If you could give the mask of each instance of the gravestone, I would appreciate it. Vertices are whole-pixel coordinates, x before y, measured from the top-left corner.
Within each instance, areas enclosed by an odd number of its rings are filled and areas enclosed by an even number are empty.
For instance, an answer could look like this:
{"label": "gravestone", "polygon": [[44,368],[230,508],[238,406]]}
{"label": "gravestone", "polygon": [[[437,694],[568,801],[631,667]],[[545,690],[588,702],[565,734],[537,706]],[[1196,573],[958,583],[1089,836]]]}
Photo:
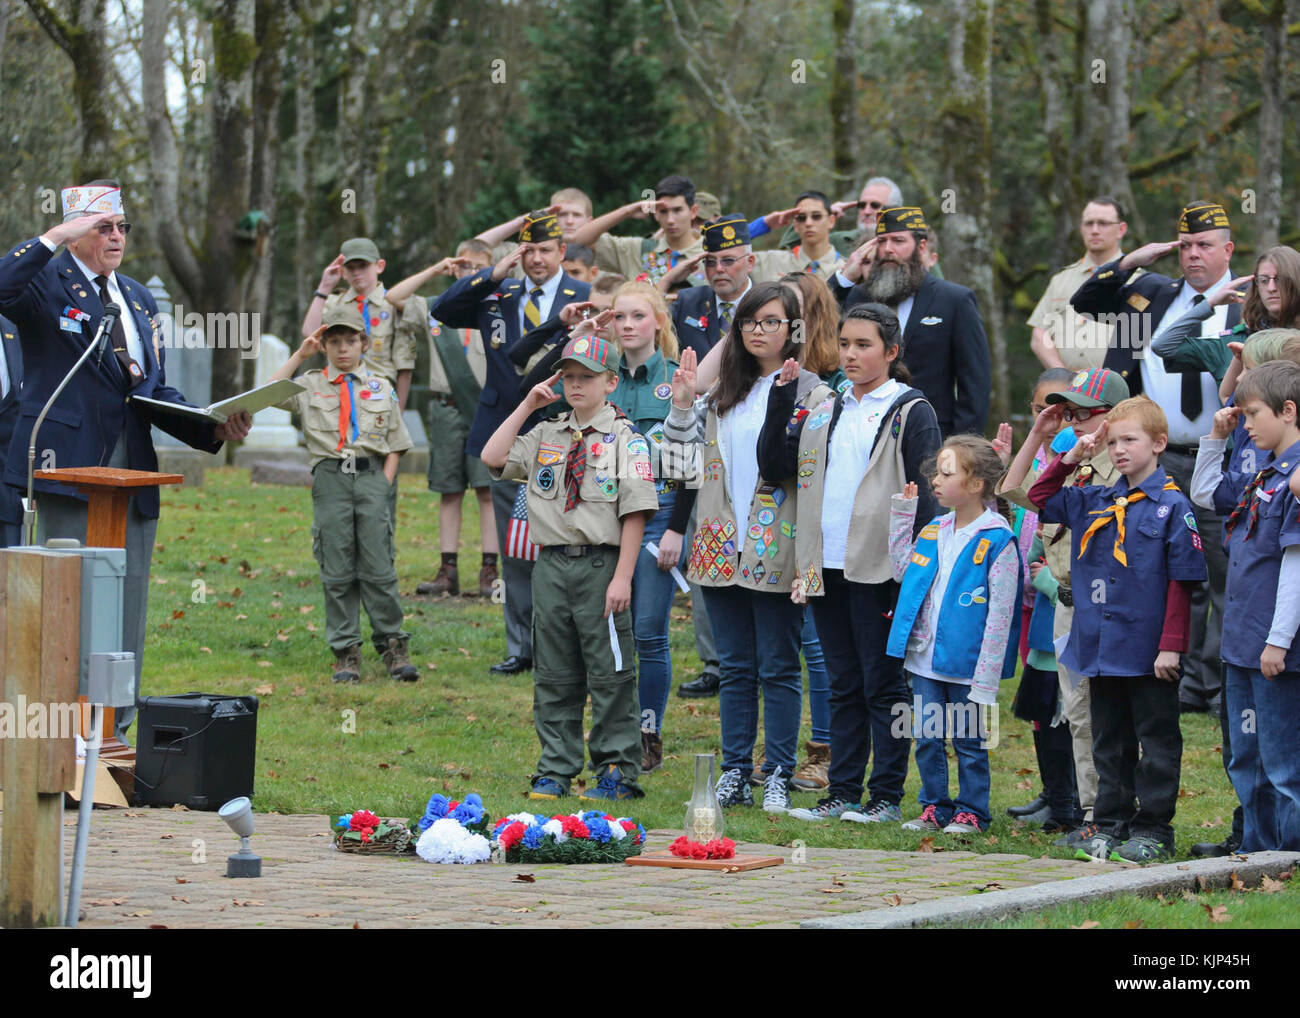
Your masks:
{"label": "gravestone", "polygon": [[[306,450],[300,446],[299,430],[293,426],[290,411],[269,407],[255,414],[251,431],[235,454],[234,461],[236,465],[250,467],[256,461],[283,465],[300,464],[305,467],[308,462]],[[288,345],[273,335],[263,334],[260,339],[260,350],[256,365],[255,386],[261,386],[268,382],[272,374],[284,365],[291,353]]]}
{"label": "gravestone", "polygon": [[[211,401],[212,350],[208,346],[202,328],[187,328],[173,318],[173,303],[162,279],[155,274],[146,284],[157,302],[159,313],[156,317],[157,338],[167,384],[179,390],[192,405],[207,406]],[[205,467],[221,464],[225,459],[193,448],[154,426],[151,432],[161,472],[182,474],[186,485],[202,486]]]}

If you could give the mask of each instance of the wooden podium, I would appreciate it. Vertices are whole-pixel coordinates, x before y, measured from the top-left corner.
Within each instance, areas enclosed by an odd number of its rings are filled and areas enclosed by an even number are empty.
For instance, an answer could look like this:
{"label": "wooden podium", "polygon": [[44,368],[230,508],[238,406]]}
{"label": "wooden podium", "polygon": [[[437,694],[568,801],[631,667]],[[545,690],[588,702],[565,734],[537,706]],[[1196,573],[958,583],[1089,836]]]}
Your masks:
{"label": "wooden podium", "polygon": [[[85,547],[125,548],[127,516],[130,498],[139,488],[183,484],[184,475],[106,467],[74,468],[36,471],[34,475],[38,480],[56,482],[75,488],[88,496],[89,502]],[[115,710],[107,707],[104,712],[103,741],[99,756],[125,763],[134,764],[135,751],[114,736]],[[88,712],[83,712],[82,717],[88,725]],[[89,737],[89,731],[81,731],[83,739]],[[39,515],[39,494],[37,499]]]}

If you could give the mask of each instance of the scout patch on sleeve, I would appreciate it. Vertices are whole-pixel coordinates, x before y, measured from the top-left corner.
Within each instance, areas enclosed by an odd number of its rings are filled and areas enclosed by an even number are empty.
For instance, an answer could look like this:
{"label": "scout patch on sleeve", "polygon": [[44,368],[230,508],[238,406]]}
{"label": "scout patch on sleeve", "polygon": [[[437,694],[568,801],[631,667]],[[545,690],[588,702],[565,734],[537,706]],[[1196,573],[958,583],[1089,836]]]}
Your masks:
{"label": "scout patch on sleeve", "polygon": [[633,466],[638,477],[646,481],[653,481],[653,476],[650,465],[646,460],[637,460]]}
{"label": "scout patch on sleeve", "polygon": [[1199,532],[1196,520],[1192,512],[1189,512],[1184,515],[1184,521],[1189,530],[1195,533]]}
{"label": "scout patch on sleeve", "polygon": [[626,447],[627,453],[632,456],[648,455],[649,451],[649,446],[644,438],[638,436],[630,439]]}
{"label": "scout patch on sleeve", "polygon": [[910,559],[911,563],[923,568],[929,565],[931,558],[917,552],[913,552]]}
{"label": "scout patch on sleeve", "polygon": [[563,460],[567,451],[563,445],[548,443],[543,443],[539,446],[536,459],[538,464],[545,466],[554,466]]}
{"label": "scout patch on sleeve", "polygon": [[919,538],[922,540],[937,540],[939,532],[938,524],[932,523],[925,526],[920,533]]}
{"label": "scout patch on sleeve", "polygon": [[1145,311],[1151,302],[1139,293],[1133,293],[1128,296],[1127,303],[1138,311]]}
{"label": "scout patch on sleeve", "polygon": [[973,556],[973,563],[977,565],[982,564],[992,543],[987,539],[981,539],[978,543],[976,550]]}

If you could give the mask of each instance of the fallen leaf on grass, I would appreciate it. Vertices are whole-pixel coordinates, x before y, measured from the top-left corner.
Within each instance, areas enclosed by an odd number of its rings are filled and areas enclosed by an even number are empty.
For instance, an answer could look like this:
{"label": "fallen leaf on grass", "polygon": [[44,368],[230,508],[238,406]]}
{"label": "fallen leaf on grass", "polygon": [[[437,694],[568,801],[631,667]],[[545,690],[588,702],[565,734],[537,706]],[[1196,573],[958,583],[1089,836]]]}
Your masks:
{"label": "fallen leaf on grass", "polygon": [[976,889],[976,893],[983,893],[992,890],[998,890],[1005,889],[1003,885],[997,882],[991,882]]}
{"label": "fallen leaf on grass", "polygon": [[1156,900],[1162,905],[1167,906],[1175,904],[1173,900],[1164,898],[1166,897],[1161,893],[1156,893]]}
{"label": "fallen leaf on grass", "polygon": [[1265,893],[1276,893],[1284,889],[1284,885],[1281,881],[1272,879],[1266,875],[1262,877],[1259,890]]}
{"label": "fallen leaf on grass", "polygon": [[172,619],[175,620],[185,617],[185,611],[182,609],[177,609],[172,611]]}
{"label": "fallen leaf on grass", "polygon": [[1211,923],[1223,923],[1229,921],[1231,917],[1227,910],[1226,905],[1210,906],[1202,903],[1202,907],[1206,912]]}
{"label": "fallen leaf on grass", "polygon": [[687,712],[692,716],[699,716],[700,710],[698,706],[694,704],[687,704],[686,707]]}
{"label": "fallen leaf on grass", "polygon": [[211,648],[204,646],[200,647],[200,651],[206,653],[211,654],[212,652]]}
{"label": "fallen leaf on grass", "polygon": [[391,765],[388,763],[382,762],[377,764],[378,769],[390,769]]}
{"label": "fallen leaf on grass", "polygon": [[273,684],[267,683],[255,688],[253,691],[255,695],[264,697],[272,695],[275,688]]}
{"label": "fallen leaf on grass", "polygon": [[823,893],[832,894],[843,893],[845,890],[844,886],[834,886],[820,889]]}
{"label": "fallen leaf on grass", "polygon": [[1083,921],[1080,925],[1069,927],[1072,929],[1089,929],[1098,927],[1100,925],[1099,921],[1089,919]]}
{"label": "fallen leaf on grass", "polygon": [[1224,822],[1222,818],[1217,818],[1217,817],[1211,820],[1202,821],[1200,825],[1201,828],[1213,828],[1223,826]]}
{"label": "fallen leaf on grass", "polygon": [[236,621],[240,621],[248,619],[248,615],[244,613],[240,613],[235,616]]}
{"label": "fallen leaf on grass", "polygon": [[1124,929],[1140,929],[1145,928],[1144,920],[1138,919],[1126,921],[1124,924]]}
{"label": "fallen leaf on grass", "polygon": [[936,851],[934,844],[934,837],[928,836],[921,839],[916,851],[922,853],[932,853]]}
{"label": "fallen leaf on grass", "polygon": [[1033,773],[1030,769],[1026,768],[1020,768],[1015,771],[1016,776],[1020,776],[1029,775]]}
{"label": "fallen leaf on grass", "polygon": [[541,917],[547,919],[555,919],[560,918],[560,914],[555,912],[548,912]]}
{"label": "fallen leaf on grass", "polygon": [[173,839],[174,835],[170,834],[164,834],[160,836],[160,840],[168,840]]}
{"label": "fallen leaf on grass", "polygon": [[291,695],[297,697],[305,695],[307,691],[305,687],[299,686],[294,686],[291,692]]}
{"label": "fallen leaf on grass", "polygon": [[307,614],[313,611],[315,606],[313,605],[301,605],[298,610],[302,614]]}
{"label": "fallen leaf on grass", "polygon": [[465,720],[468,723],[472,723],[478,720],[478,718],[476,714],[471,713],[471,714],[466,715]]}
{"label": "fallen leaf on grass", "polygon": [[904,900],[896,893],[886,896],[882,896],[883,900],[891,907],[901,906]]}
{"label": "fallen leaf on grass", "polygon": [[186,878],[178,876],[174,878],[176,883],[181,884],[185,884],[191,882]]}
{"label": "fallen leaf on grass", "polygon": [[463,655],[467,658],[473,657],[467,649],[462,647],[458,647],[457,650]]}
{"label": "fallen leaf on grass", "polygon": [[1240,892],[1245,891],[1245,884],[1239,877],[1235,869],[1230,876],[1230,889],[1235,892]]}
{"label": "fallen leaf on grass", "polygon": [[436,662],[430,661],[425,663],[424,667],[429,670],[436,670],[438,666]]}
{"label": "fallen leaf on grass", "polygon": [[531,884],[536,882],[536,879],[534,875],[525,873],[520,873],[513,878],[513,882],[527,883]]}
{"label": "fallen leaf on grass", "polygon": [[258,667],[268,668],[272,666],[272,663],[268,660],[261,660],[257,662]]}

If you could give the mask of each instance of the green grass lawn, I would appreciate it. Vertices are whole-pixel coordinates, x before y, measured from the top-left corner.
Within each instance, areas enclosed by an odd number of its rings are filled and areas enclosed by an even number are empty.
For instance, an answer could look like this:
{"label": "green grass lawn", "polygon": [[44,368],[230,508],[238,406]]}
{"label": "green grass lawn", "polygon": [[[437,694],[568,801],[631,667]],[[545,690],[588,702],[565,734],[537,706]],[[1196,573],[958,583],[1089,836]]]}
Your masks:
{"label": "green grass lawn", "polygon": [[[392,817],[419,816],[430,793],[480,792],[494,817],[526,808],[527,782],[539,750],[531,722],[531,676],[493,677],[487,668],[505,656],[501,606],[468,598],[434,600],[404,596],[413,662],[421,669],[418,684],[389,681],[366,636],[364,679],[358,687],[332,684],[333,658],[324,640],[323,598],[310,548],[311,501],[309,488],[249,485],[247,470],[208,469],[204,488],[163,489],[163,508],[153,565],[143,696],[200,691],[257,696],[260,700],[255,805],[260,811],[333,813],[365,808]],[[1001,701],[999,746],[992,751],[992,829],[976,837],[937,836],[935,844],[985,853],[1061,854],[1046,837],[1010,822],[1002,810],[1032,798],[1039,789],[1031,731],[1010,715],[1013,683],[1005,683]],[[694,753],[720,753],[717,699],[686,701],[671,695],[664,723],[665,767],[642,780],[648,796],[623,807],[649,827],[680,828],[692,781]],[[1179,852],[1198,840],[1221,840],[1235,802],[1220,763],[1218,723],[1206,715],[1185,716],[1182,787],[1176,824]],[[922,835],[834,822],[817,825],[767,816],[758,808],[730,811],[726,833],[738,840],[789,845],[797,837],[814,846],[912,849]],[[437,502],[419,476],[401,475],[397,534],[399,584],[405,596],[437,570]],[[673,607],[671,640],[675,684],[698,673],[688,599],[679,596]],[[469,497],[461,546],[461,584],[476,590],[479,521],[474,500]],[[916,815],[917,776],[910,770],[904,815]],[[816,795],[800,794],[795,805],[814,804]],[[571,811],[580,807],[575,797],[561,803]],[[809,734],[806,703],[801,744]]]}
{"label": "green grass lawn", "polygon": [[1295,879],[1279,880],[1269,879],[1258,888],[1155,896],[1128,895],[1055,907],[1031,914],[966,927],[978,929],[1145,929],[1300,929],[1300,887]]}

